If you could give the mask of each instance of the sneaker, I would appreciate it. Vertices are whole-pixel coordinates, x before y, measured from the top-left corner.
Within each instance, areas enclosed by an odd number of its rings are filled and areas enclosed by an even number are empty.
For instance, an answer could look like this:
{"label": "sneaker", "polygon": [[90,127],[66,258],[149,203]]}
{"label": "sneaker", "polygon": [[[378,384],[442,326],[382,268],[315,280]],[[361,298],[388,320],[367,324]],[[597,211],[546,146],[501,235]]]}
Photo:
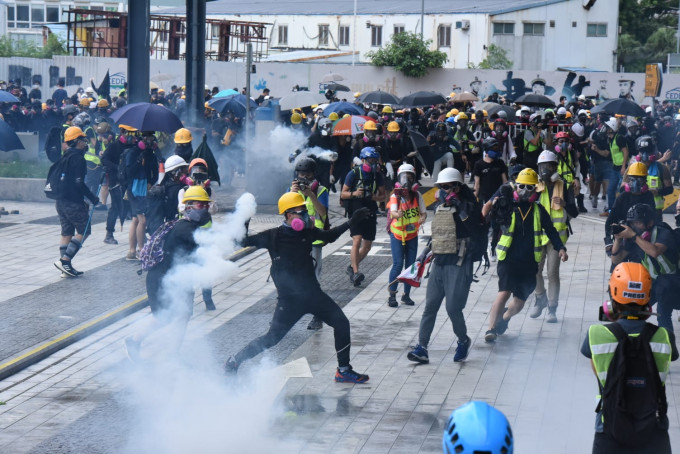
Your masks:
{"label": "sneaker", "polygon": [[[501,315],[500,319],[496,321],[496,326],[495,324],[494,331],[499,335],[501,335],[505,333],[507,329],[509,324],[509,320],[505,320]],[[504,312],[504,314],[507,310],[507,307]]]}
{"label": "sneaker", "polygon": [[128,252],[128,253],[126,256],[126,260],[129,261],[138,261],[139,259],[138,255],[137,254],[132,252]]}
{"label": "sneaker", "polygon": [[59,277],[64,278],[73,278],[74,276],[69,275],[64,272],[61,272],[61,276]]}
{"label": "sneaker", "polygon": [[129,359],[134,362],[138,362],[141,358],[140,353],[140,349],[141,343],[136,341],[130,337],[128,337],[124,340],[126,353]]}
{"label": "sneaker", "polygon": [[596,209],[598,205],[598,198],[596,197],[592,197],[591,200],[591,204],[593,209]]}
{"label": "sneaker", "polygon": [[456,351],[454,355],[453,362],[462,362],[468,357],[471,344],[471,340],[468,336],[465,341],[458,341]]}
{"label": "sneaker", "polygon": [[388,296],[387,305],[390,307],[398,307],[398,303],[396,298],[396,294],[392,294],[391,292],[389,298]]}
{"label": "sneaker", "polygon": [[405,294],[401,296],[401,302],[405,305],[410,306],[414,306],[415,304],[415,302],[411,299],[409,295]]}
{"label": "sneaker", "polygon": [[580,213],[586,213],[589,211],[585,208],[586,207],[582,205],[578,207],[579,214]]}
{"label": "sneaker", "polygon": [[118,241],[114,238],[112,233],[108,231],[104,240],[104,243],[113,245],[117,245],[118,243]]}
{"label": "sneaker", "polygon": [[350,279],[355,287],[359,287],[360,285],[363,281],[365,277],[364,277],[363,273],[359,272],[355,274],[350,278]]}
{"label": "sneaker", "polygon": [[357,373],[351,367],[343,372],[338,368],[335,375],[335,381],[341,383],[363,383],[369,381],[369,376],[364,374]]}
{"label": "sneaker", "polygon": [[532,318],[537,318],[541,315],[543,310],[547,305],[548,302],[547,297],[547,293],[544,293],[541,295],[536,294],[535,298],[535,302],[534,306],[530,309],[529,316]]}
{"label": "sneaker", "polygon": [[429,359],[428,352],[426,348],[418,344],[414,347],[412,349],[407,355],[407,359],[421,364],[425,364],[429,363]]}
{"label": "sneaker", "polygon": [[72,268],[70,261],[66,261],[61,259],[58,260],[53,263],[55,267],[64,273],[72,277],[76,277],[78,276],[77,271]]}
{"label": "sneaker", "polygon": [[492,343],[496,341],[497,337],[495,330],[491,329],[493,330],[490,330],[486,331],[484,339],[485,339],[485,342],[490,343]]}
{"label": "sneaker", "polygon": [[600,217],[608,217],[609,215],[609,211],[607,210],[605,210],[600,213],[599,214]]}
{"label": "sneaker", "polygon": [[354,274],[353,269],[351,265],[349,265],[346,270],[346,274],[350,277],[350,280]]}
{"label": "sneaker", "polygon": [[95,210],[100,211],[108,211],[108,209],[106,205],[104,204],[100,204],[95,207]]}
{"label": "sneaker", "polygon": [[307,327],[308,330],[319,330],[323,327],[323,323],[321,319],[315,316],[314,315],[312,319],[309,323]]}
{"label": "sneaker", "polygon": [[602,200],[606,200],[607,196],[606,195],[602,195],[601,198]]}
{"label": "sneaker", "polygon": [[206,299],[208,300],[204,300],[204,301],[206,308],[207,311],[212,311],[216,310],[216,307],[212,299]]}
{"label": "sneaker", "polygon": [[555,310],[551,310],[549,309],[547,314],[546,321],[548,323],[557,323],[556,311]]}
{"label": "sneaker", "polygon": [[235,375],[238,371],[239,365],[236,361],[232,355],[225,363],[224,367],[224,371],[225,375]]}

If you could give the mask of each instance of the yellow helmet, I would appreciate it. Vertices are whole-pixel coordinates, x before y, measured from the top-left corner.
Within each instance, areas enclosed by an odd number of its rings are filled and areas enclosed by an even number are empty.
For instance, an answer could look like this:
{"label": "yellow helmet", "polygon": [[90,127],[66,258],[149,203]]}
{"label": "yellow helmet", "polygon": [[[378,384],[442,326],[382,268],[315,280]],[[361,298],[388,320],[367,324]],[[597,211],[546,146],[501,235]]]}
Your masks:
{"label": "yellow helmet", "polygon": [[191,142],[193,138],[191,133],[188,129],[184,128],[181,128],[175,132],[174,138],[174,142],[178,144],[184,144],[189,143]]}
{"label": "yellow helmet", "polygon": [[82,107],[89,107],[90,105],[90,98],[85,97],[80,100],[79,105]]}
{"label": "yellow helmet", "polygon": [[449,98],[453,98],[457,95],[456,94],[455,92],[451,92],[449,96]]}
{"label": "yellow helmet", "polygon": [[209,102],[206,101],[204,104],[204,108],[210,110],[215,110],[212,107],[211,108]]}
{"label": "yellow helmet", "polygon": [[452,115],[450,111],[446,113],[446,118],[450,118]]}
{"label": "yellow helmet", "polygon": [[352,116],[349,114],[344,114],[342,118],[347,118]]}
{"label": "yellow helmet", "polygon": [[454,108],[455,109],[451,109],[450,112],[452,116],[456,116],[459,115],[459,110]]}
{"label": "yellow helmet", "polygon": [[354,94],[354,98],[357,98],[361,96],[363,94],[360,92],[355,92]]}
{"label": "yellow helmet", "polygon": [[364,123],[363,131],[377,131],[377,126],[375,122],[371,120],[369,120]]}
{"label": "yellow helmet", "polygon": [[482,110],[484,117],[488,117],[488,112],[486,110]]}
{"label": "yellow helmet", "polygon": [[48,110],[48,107],[46,103],[42,103],[42,108],[43,112],[44,110]]}
{"label": "yellow helmet", "polygon": [[98,101],[97,106],[97,107],[102,108],[104,108],[109,107],[109,103],[106,99],[102,99]]}
{"label": "yellow helmet", "polygon": [[199,185],[194,186],[190,186],[185,192],[182,201],[185,204],[190,201],[196,201],[211,202],[210,198],[205,189]]}
{"label": "yellow helmet", "polygon": [[392,110],[391,106],[384,106],[382,110],[382,113],[385,114],[393,114],[393,108]]}
{"label": "yellow helmet", "polygon": [[302,116],[300,115],[301,114],[296,112],[291,115],[291,123],[296,125],[301,124],[302,120]]}
{"label": "yellow helmet", "polygon": [[520,172],[515,182],[519,184],[538,185],[538,175],[534,170],[530,168],[526,168]]}
{"label": "yellow helmet", "polygon": [[387,131],[390,132],[399,132],[400,130],[400,128],[398,123],[394,121],[390,121],[387,127]]}
{"label": "yellow helmet", "polygon": [[647,177],[648,173],[648,171],[647,167],[644,163],[640,162],[634,162],[629,166],[627,175],[632,176]]}
{"label": "yellow helmet", "polygon": [[64,134],[64,140],[65,142],[69,142],[74,140],[80,137],[86,137],[86,136],[80,128],[76,126],[72,126],[68,128],[67,128]]}
{"label": "yellow helmet", "polygon": [[305,201],[303,196],[298,192],[287,192],[280,197],[278,201],[278,206],[279,214],[283,214],[290,209],[296,207],[305,205]]}
{"label": "yellow helmet", "polygon": [[458,114],[456,118],[457,121],[464,120],[469,120],[468,115],[463,112],[462,112]]}
{"label": "yellow helmet", "polygon": [[139,130],[135,128],[127,125],[121,124],[119,126],[120,130],[121,129],[128,132],[136,132]]}
{"label": "yellow helmet", "polygon": [[292,110],[293,113],[302,113],[302,109],[298,107],[294,108]]}
{"label": "yellow helmet", "polygon": [[333,121],[337,121],[339,119],[339,115],[335,112],[333,112],[328,116],[329,120]]}
{"label": "yellow helmet", "polygon": [[476,115],[474,114],[473,113],[470,117],[470,118],[472,121],[476,120]]}

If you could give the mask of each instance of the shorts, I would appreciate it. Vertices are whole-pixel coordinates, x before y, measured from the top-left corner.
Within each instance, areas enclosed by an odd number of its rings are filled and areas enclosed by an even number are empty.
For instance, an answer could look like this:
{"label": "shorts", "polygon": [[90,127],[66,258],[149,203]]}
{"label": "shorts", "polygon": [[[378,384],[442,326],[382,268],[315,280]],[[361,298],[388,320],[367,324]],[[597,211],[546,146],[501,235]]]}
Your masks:
{"label": "shorts", "polygon": [[370,241],[374,241],[376,237],[377,223],[377,217],[375,213],[373,213],[354,227],[350,226],[350,236],[355,237],[353,236],[359,235],[365,240]]}
{"label": "shorts", "polygon": [[611,161],[601,160],[593,160],[591,163],[591,171],[592,175],[596,182],[601,182],[609,179],[611,171],[612,165]]}
{"label": "shorts", "polygon": [[90,234],[91,230],[91,226],[88,226],[86,233],[85,229],[88,223],[89,215],[88,205],[84,202],[74,202],[66,200],[56,200],[56,209],[58,214],[61,227],[61,236],[73,236],[76,232],[81,235]]}
{"label": "shorts", "polygon": [[147,210],[147,197],[139,197],[135,196],[128,190],[128,200],[130,205],[131,215],[134,216],[141,215],[145,215]]}
{"label": "shorts", "polygon": [[538,264],[534,262],[534,266],[518,266],[518,263],[511,263],[506,260],[500,260],[497,265],[497,272],[499,279],[499,292],[506,291],[510,291],[514,297],[524,301],[533,293],[536,287],[536,276],[538,269]]}

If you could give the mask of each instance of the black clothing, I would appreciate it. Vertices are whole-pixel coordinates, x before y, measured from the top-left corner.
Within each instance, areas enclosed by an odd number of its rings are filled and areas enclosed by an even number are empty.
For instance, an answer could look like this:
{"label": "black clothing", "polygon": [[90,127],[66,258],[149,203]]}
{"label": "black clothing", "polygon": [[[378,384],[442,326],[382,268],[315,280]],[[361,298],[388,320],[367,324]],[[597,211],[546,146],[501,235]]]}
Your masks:
{"label": "black clothing", "polygon": [[479,199],[483,202],[488,201],[499,187],[503,184],[503,174],[507,176],[508,170],[507,166],[501,159],[495,159],[491,162],[486,162],[485,160],[481,160],[475,163],[473,171],[473,177],[479,177]]}
{"label": "black clothing", "polygon": [[447,135],[442,138],[435,132],[431,132],[427,138],[430,145],[430,149],[432,153],[432,158],[435,160],[439,159],[449,152],[454,154],[454,149],[459,149],[460,146],[454,139]]}
{"label": "black clothing", "polygon": [[132,145],[124,145],[118,140],[113,141],[115,142],[110,143],[104,152],[101,158],[101,162],[108,176],[109,186],[111,188],[118,186],[118,181],[117,174],[121,156],[125,149],[130,147]]}
{"label": "black clothing", "polygon": [[[678,262],[678,251],[675,243],[674,236],[672,231],[663,226],[657,226],[657,235],[654,243],[664,244],[667,248],[663,255],[667,258],[670,263],[675,264]],[[641,263],[645,256],[644,252],[637,244],[634,238],[630,239],[623,239],[622,246],[628,253],[624,261],[631,262]],[[651,257],[649,257],[653,264],[656,260]]]}
{"label": "black clothing", "polygon": [[[520,202],[514,206],[515,218],[515,227],[512,242],[507,252],[506,260],[515,267],[526,267],[533,266],[537,263],[534,257],[534,237],[533,216],[532,209],[538,209],[540,214],[541,224],[545,234],[547,235],[555,250],[560,251],[564,246],[552,222],[550,215],[543,206],[537,203]],[[520,209],[526,217],[523,219]]]}
{"label": "black clothing", "polygon": [[654,197],[651,192],[646,192],[638,194],[634,194],[630,192],[621,192],[615,201],[605,223],[605,239],[611,239],[612,235],[611,225],[615,223],[624,223],[626,220],[626,216],[629,209],[634,205],[640,203],[649,204],[656,212]]}
{"label": "black clothing", "polygon": [[82,203],[85,196],[93,203],[97,200],[97,196],[91,192],[85,183],[85,176],[87,171],[86,166],[86,162],[84,158],[84,150],[79,150],[75,148],[71,147],[64,154],[62,159],[67,159],[66,174],[65,180],[66,184],[63,187],[63,191],[59,199],[77,203]]}
{"label": "black clothing", "polygon": [[61,106],[64,100],[68,98],[68,95],[66,91],[62,88],[57,88],[54,92],[52,96],[52,98],[54,101],[56,106]]}

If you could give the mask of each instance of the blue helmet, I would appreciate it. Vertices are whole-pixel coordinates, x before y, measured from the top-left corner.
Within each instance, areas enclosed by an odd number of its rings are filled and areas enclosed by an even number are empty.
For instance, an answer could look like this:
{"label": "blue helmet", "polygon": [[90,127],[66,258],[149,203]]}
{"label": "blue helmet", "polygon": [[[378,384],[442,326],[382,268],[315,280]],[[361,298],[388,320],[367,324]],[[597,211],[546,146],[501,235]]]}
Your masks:
{"label": "blue helmet", "polygon": [[374,147],[366,147],[361,150],[360,155],[360,159],[368,159],[370,158],[379,159],[380,157],[377,151],[376,151]]}
{"label": "blue helmet", "polygon": [[451,124],[449,125],[454,125],[456,124],[456,120],[454,116],[452,116],[446,119],[446,123]]}
{"label": "blue helmet", "polygon": [[512,431],[508,421],[503,413],[484,402],[476,401],[471,401],[454,410],[449,418],[443,436],[442,443],[443,451],[448,454],[461,453],[488,452],[492,454],[512,454],[514,445]]}

